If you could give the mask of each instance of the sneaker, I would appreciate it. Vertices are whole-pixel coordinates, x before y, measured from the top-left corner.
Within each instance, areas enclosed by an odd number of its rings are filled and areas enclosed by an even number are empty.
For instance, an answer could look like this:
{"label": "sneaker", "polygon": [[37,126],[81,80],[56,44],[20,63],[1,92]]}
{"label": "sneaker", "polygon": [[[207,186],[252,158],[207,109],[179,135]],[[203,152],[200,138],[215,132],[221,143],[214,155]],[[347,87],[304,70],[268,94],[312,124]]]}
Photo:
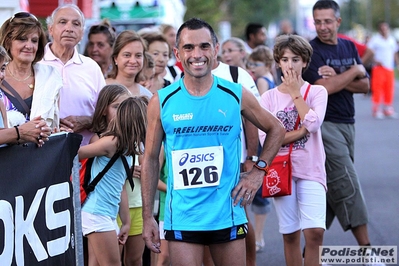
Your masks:
{"label": "sneaker", "polygon": [[256,252],[261,252],[263,249],[265,245],[265,243],[263,239],[259,242],[257,240],[256,243]]}
{"label": "sneaker", "polygon": [[384,110],[384,113],[385,117],[393,119],[397,119],[399,117],[398,113],[395,112],[393,107],[391,105],[390,107],[386,107]]}
{"label": "sneaker", "polygon": [[382,111],[378,110],[374,112],[373,113],[373,117],[376,119],[384,119],[384,113]]}

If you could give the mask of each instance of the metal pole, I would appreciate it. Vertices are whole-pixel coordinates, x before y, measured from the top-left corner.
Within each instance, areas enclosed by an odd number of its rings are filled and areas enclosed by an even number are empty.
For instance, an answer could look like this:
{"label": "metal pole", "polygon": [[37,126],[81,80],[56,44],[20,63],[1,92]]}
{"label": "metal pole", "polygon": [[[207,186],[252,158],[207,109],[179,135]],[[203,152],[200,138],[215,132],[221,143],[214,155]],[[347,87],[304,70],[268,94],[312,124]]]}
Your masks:
{"label": "metal pole", "polygon": [[391,25],[391,21],[389,20],[391,20],[390,7],[390,0],[385,0],[384,3],[385,13],[384,11],[385,15],[385,21],[390,25]]}
{"label": "metal pole", "polygon": [[372,31],[372,23],[373,19],[372,18],[372,14],[371,10],[372,8],[371,4],[371,0],[365,0],[367,1],[366,4],[366,27],[368,32],[371,33]]}
{"label": "metal pole", "polygon": [[81,211],[80,188],[80,178],[79,173],[80,165],[77,154],[73,160],[72,175],[73,196],[74,210],[74,223],[75,227],[74,234],[75,236],[73,240],[75,244],[75,252],[76,266],[84,266],[83,239],[81,217]]}

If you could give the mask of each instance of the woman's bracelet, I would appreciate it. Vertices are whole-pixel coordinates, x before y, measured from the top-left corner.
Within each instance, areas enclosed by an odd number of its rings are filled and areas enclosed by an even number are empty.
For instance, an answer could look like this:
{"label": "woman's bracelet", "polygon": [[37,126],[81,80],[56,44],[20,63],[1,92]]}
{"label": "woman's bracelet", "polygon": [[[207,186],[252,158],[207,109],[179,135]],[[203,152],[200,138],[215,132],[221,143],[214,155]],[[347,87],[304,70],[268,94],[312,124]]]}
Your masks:
{"label": "woman's bracelet", "polygon": [[300,98],[301,97],[303,96],[301,95],[297,96],[292,100],[294,101]]}
{"label": "woman's bracelet", "polygon": [[20,141],[20,133],[18,127],[19,126],[14,126],[15,129],[17,134],[17,144],[19,145],[20,144],[19,139]]}

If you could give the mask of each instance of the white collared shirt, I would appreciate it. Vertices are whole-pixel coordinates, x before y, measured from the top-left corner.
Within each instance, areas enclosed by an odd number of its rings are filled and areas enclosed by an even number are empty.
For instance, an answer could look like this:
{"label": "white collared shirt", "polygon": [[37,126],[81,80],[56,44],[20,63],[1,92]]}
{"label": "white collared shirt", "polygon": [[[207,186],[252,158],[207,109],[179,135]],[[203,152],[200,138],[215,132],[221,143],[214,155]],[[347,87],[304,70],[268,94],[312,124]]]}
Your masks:
{"label": "white collared shirt", "polygon": [[[71,59],[65,64],[58,58],[54,55],[50,48],[51,43],[46,45],[44,57],[41,62],[55,67],[61,75],[63,80],[63,87],[60,93],[60,118],[64,118],[71,115],[80,116],[92,116],[94,112],[99,92],[106,84],[100,68],[96,62],[90,58],[79,54],[75,46],[74,53]],[[87,145],[92,135],[91,131],[85,130],[79,134],[83,135],[82,145]]]}

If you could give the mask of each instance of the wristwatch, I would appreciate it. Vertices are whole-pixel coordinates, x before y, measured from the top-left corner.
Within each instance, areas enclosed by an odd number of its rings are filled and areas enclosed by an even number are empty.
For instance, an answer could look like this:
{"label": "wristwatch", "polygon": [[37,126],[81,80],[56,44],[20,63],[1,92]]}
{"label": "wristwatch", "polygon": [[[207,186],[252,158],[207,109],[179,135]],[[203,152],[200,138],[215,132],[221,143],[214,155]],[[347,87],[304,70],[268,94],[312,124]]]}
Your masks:
{"label": "wristwatch", "polygon": [[253,165],[260,170],[263,170],[265,173],[266,174],[268,173],[269,167],[267,163],[268,162],[266,162],[263,160],[259,160]]}
{"label": "wristwatch", "polygon": [[247,155],[246,160],[249,160],[253,162],[257,162],[258,158],[258,156],[248,156]]}

